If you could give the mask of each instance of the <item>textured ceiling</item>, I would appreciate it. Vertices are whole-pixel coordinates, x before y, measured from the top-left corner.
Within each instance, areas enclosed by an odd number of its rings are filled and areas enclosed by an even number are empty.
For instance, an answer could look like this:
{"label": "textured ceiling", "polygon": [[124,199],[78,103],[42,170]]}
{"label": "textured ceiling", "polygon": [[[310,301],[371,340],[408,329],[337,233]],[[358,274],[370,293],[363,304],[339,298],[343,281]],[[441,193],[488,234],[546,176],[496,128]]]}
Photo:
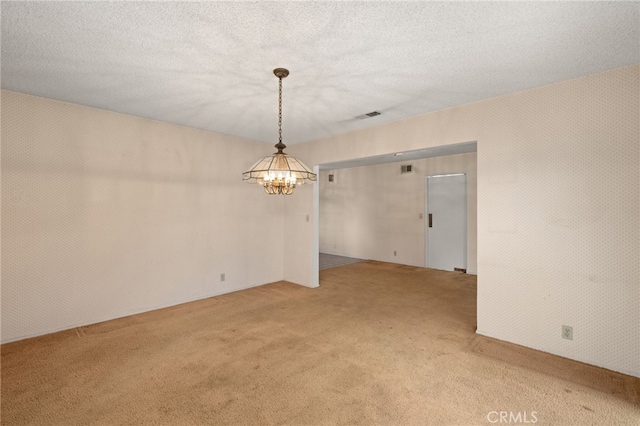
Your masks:
{"label": "textured ceiling", "polygon": [[[640,62],[640,2],[621,2],[233,2],[2,2],[1,75],[2,88],[271,143],[277,139],[277,78],[271,73],[275,67],[289,67],[291,74],[284,82],[283,142],[291,144],[325,137],[466,103]],[[356,117],[375,110],[383,114],[363,120]]]}

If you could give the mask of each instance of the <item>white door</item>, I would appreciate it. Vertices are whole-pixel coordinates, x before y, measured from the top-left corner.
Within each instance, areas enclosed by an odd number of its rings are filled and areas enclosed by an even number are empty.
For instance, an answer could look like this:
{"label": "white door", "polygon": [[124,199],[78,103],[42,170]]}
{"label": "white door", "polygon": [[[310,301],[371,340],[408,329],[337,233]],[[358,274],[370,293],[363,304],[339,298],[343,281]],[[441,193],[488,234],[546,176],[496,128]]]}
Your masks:
{"label": "white door", "polygon": [[427,228],[426,261],[426,266],[432,268],[452,271],[459,270],[466,272],[467,216],[467,177],[465,173],[453,174],[429,176],[426,179],[426,224]]}

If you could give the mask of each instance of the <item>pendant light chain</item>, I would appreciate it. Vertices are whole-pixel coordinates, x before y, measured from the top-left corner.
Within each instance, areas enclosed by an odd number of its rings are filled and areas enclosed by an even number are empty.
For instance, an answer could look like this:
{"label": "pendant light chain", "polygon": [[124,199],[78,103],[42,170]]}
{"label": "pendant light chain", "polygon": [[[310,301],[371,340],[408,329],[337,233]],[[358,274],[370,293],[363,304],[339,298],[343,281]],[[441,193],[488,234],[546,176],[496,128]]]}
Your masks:
{"label": "pendant light chain", "polygon": [[277,194],[288,195],[292,194],[297,186],[302,184],[306,181],[317,181],[317,175],[301,161],[294,157],[289,157],[283,150],[287,147],[282,141],[282,103],[283,79],[289,75],[289,70],[282,68],[277,68],[273,70],[274,74],[279,80],[278,107],[278,130],[279,140],[275,147],[278,151],[272,155],[258,160],[251,169],[243,173],[243,180],[249,183],[257,183],[261,185],[266,193],[272,195]]}
{"label": "pendant light chain", "polygon": [[282,77],[279,77],[279,113],[278,117],[279,135],[279,144],[282,144]]}

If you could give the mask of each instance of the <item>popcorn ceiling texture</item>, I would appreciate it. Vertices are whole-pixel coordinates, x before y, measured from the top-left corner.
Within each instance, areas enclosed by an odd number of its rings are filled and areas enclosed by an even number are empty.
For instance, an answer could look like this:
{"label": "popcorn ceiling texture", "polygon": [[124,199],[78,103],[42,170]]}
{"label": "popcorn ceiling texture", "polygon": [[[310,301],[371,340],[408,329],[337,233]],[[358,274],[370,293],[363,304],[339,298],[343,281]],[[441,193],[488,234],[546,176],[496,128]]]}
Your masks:
{"label": "popcorn ceiling texture", "polygon": [[[634,2],[326,2],[2,2],[2,88],[267,142],[276,143],[277,80],[271,72],[276,67],[288,67],[292,75],[284,81],[284,140],[286,144],[309,141],[446,108],[640,62],[640,4]],[[379,109],[384,114],[364,121],[354,117]]]}
{"label": "popcorn ceiling texture", "polygon": [[[272,151],[265,144],[240,140],[207,132],[2,90],[2,341],[8,341],[87,324],[280,280],[282,276],[282,252],[271,247],[282,247],[282,200],[264,195],[262,189],[242,182],[240,173],[259,157]],[[222,273],[226,275],[224,283],[219,280]]]}
{"label": "popcorn ceiling texture", "polygon": [[[468,141],[477,140],[478,176],[478,333],[630,374],[640,377],[640,117],[640,66],[635,65],[441,111],[348,134],[293,146],[290,152],[312,163],[320,164]],[[294,201],[298,209],[313,205],[312,197],[306,194]],[[561,325],[573,326],[574,341],[561,339]],[[299,226],[285,229],[285,233],[306,233],[309,240],[314,236]],[[306,280],[298,276],[299,282],[313,282],[308,274]]]}

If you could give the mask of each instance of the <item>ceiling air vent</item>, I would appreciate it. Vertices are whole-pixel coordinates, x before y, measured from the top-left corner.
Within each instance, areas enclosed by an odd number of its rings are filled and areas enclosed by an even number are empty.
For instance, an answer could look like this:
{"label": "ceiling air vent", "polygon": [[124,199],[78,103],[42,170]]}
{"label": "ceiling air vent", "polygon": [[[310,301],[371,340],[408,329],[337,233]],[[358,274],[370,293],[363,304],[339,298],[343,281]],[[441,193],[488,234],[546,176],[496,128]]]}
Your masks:
{"label": "ceiling air vent", "polygon": [[381,112],[377,111],[373,111],[356,117],[358,119],[365,119],[377,116],[382,114]]}
{"label": "ceiling air vent", "polygon": [[412,166],[411,164],[407,164],[405,165],[401,165],[401,174],[408,173],[412,173]]}

